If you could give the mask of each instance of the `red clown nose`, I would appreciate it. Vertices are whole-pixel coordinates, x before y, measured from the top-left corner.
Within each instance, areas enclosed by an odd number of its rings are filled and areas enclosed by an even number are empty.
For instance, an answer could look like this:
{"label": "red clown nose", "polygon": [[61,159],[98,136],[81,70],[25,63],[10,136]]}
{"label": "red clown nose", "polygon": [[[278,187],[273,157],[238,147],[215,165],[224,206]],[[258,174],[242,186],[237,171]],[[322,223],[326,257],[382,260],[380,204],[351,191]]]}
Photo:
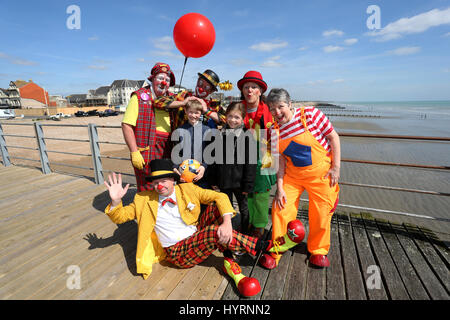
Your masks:
{"label": "red clown nose", "polygon": [[164,187],[162,185],[158,184],[157,189],[159,191],[161,191]]}
{"label": "red clown nose", "polygon": [[162,81],[161,84],[163,86],[167,86],[168,85],[166,81]]}
{"label": "red clown nose", "polygon": [[198,90],[199,93],[204,93],[205,90],[201,87],[199,87]]}

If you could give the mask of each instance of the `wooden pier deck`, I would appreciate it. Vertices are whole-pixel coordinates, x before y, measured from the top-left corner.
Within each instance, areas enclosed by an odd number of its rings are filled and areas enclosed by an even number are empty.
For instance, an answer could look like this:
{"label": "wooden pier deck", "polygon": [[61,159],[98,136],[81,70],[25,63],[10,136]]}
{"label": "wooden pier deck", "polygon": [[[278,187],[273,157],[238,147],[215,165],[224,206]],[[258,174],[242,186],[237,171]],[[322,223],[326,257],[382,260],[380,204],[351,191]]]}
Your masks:
{"label": "wooden pier deck", "polygon": [[[35,169],[15,166],[0,166],[0,300],[23,299],[125,299],[192,300],[240,300],[232,281],[221,272],[222,256],[217,252],[203,263],[191,269],[177,269],[166,263],[156,264],[150,277],[146,281],[135,272],[135,254],[138,228],[134,221],[117,226],[102,213],[109,200],[105,187],[85,178],[53,173],[46,175]],[[245,254],[239,261],[245,275],[257,278],[263,290],[252,299],[273,300],[333,299],[366,300],[414,300],[418,299],[448,300],[450,285],[450,257],[448,247],[431,232],[412,225],[401,225],[372,219],[369,215],[340,214],[335,214],[332,223],[332,245],[329,256],[331,266],[326,269],[315,269],[308,265],[306,253],[306,241],[284,255],[277,269],[269,271],[258,266],[255,259]],[[132,202],[135,189],[126,196],[125,203]],[[305,213],[299,212],[300,219],[308,227]],[[80,288],[76,287],[74,279],[79,279]]]}

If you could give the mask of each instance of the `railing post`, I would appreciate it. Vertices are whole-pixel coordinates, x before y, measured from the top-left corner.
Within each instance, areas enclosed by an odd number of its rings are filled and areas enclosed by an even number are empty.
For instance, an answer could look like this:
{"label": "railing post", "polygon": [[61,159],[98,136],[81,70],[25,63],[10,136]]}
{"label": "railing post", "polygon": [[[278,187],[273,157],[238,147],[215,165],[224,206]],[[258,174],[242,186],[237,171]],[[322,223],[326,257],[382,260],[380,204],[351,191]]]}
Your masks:
{"label": "railing post", "polygon": [[9,155],[5,140],[3,134],[3,132],[1,124],[0,125],[0,149],[2,154],[3,164],[5,166],[10,166],[11,164]]}
{"label": "railing post", "polygon": [[43,130],[40,122],[35,122],[34,125],[37,142],[40,158],[42,170],[43,174],[47,174],[51,173],[51,169],[50,169],[48,157],[45,143]]}
{"label": "railing post", "polygon": [[94,169],[94,173],[95,183],[98,184],[103,184],[104,180],[103,176],[103,172],[100,154],[99,142],[97,128],[95,124],[89,123],[88,127],[90,142],[92,157]]}

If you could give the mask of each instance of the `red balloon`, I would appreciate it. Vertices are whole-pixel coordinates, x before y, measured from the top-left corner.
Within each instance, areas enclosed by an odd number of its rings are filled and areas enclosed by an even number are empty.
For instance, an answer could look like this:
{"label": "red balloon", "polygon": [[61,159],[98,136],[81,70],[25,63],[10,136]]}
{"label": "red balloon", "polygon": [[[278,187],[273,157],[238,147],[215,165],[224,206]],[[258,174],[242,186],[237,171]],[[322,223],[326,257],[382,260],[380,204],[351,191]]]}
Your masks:
{"label": "red balloon", "polygon": [[173,36],[176,46],[182,54],[186,57],[199,58],[209,53],[213,46],[215,41],[215,31],[213,25],[207,17],[197,13],[189,13],[182,16],[175,24],[173,32]]}

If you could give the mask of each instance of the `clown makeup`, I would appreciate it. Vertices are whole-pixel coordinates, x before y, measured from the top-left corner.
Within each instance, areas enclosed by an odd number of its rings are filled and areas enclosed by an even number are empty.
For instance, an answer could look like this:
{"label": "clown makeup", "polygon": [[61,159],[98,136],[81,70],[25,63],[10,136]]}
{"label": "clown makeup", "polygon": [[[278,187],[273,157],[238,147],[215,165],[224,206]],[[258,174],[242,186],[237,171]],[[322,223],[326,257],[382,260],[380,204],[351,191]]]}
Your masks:
{"label": "clown makeup", "polygon": [[213,92],[213,87],[205,80],[201,78],[199,78],[197,82],[197,85],[195,89],[195,96],[199,98],[206,98],[209,94]]}
{"label": "clown makeup", "polygon": [[291,106],[291,102],[288,103],[279,101],[281,102],[277,102],[271,103],[269,105],[269,109],[275,121],[277,121],[278,125],[283,125],[287,123],[292,120],[293,114],[293,112]]}
{"label": "clown makeup", "polygon": [[155,75],[152,80],[152,84],[153,90],[156,96],[162,96],[166,94],[168,90],[170,83],[170,76],[165,73],[160,73],[156,75]]}
{"label": "clown makeup", "polygon": [[163,196],[167,196],[171,195],[174,189],[174,187],[175,183],[173,178],[160,178],[162,179],[157,179],[151,182],[151,185],[157,193]]}
{"label": "clown makeup", "polygon": [[242,92],[244,96],[244,98],[248,105],[253,106],[253,105],[257,105],[259,103],[259,99],[261,95],[261,89],[259,85],[254,82],[247,82],[243,85],[242,90]]}

